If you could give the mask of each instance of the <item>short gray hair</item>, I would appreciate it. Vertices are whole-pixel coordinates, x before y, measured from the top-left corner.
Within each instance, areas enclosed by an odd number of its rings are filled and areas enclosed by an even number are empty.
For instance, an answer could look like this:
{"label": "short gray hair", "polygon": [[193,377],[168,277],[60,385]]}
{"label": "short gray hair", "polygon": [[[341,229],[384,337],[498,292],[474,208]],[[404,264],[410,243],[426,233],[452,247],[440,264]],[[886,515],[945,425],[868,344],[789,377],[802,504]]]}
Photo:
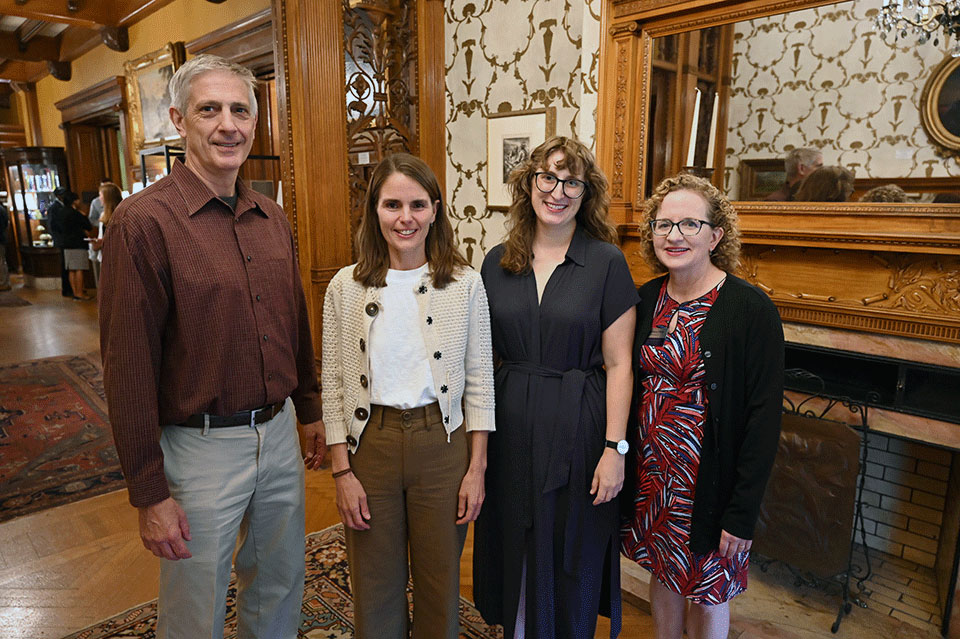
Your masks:
{"label": "short gray hair", "polygon": [[820,150],[808,148],[795,148],[788,152],[785,158],[785,171],[787,180],[792,179],[798,175],[800,166],[812,167],[818,160],[822,160],[822,153]]}
{"label": "short gray hair", "polygon": [[208,54],[200,54],[181,65],[169,82],[169,89],[172,105],[182,115],[186,116],[191,89],[191,85],[194,78],[204,73],[214,71],[225,71],[233,74],[245,83],[248,89],[251,113],[256,117],[258,110],[256,96],[257,80],[251,71],[247,68],[221,57]]}

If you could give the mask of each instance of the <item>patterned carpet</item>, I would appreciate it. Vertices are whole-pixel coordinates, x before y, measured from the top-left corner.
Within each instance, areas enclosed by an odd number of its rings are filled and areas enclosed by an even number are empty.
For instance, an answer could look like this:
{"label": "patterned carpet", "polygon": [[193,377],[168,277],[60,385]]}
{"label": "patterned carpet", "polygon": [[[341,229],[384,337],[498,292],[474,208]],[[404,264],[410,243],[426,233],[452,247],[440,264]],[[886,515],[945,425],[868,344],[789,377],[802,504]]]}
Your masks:
{"label": "patterned carpet", "polygon": [[50,358],[0,366],[0,521],[122,488],[124,485],[108,422],[98,353]]}
{"label": "patterned carpet", "polygon": [[[306,639],[347,639],[353,637],[353,611],[349,587],[348,570],[342,523],[312,534],[306,537],[306,584],[301,614],[300,637]],[[129,639],[133,638],[154,639],[157,602],[153,600],[124,612],[100,623],[70,635],[63,639]],[[502,630],[498,627],[487,626],[471,603],[461,596],[460,604],[461,639],[502,639]],[[228,592],[225,639],[235,639],[237,634],[235,577]]]}

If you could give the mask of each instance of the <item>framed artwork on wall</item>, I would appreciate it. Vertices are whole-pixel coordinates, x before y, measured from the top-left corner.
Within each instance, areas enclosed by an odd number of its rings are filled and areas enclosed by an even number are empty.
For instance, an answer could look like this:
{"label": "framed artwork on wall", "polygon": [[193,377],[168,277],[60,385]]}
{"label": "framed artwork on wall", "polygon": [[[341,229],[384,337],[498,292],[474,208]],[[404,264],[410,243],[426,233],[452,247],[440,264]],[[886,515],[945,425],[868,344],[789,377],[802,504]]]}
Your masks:
{"label": "framed artwork on wall", "polygon": [[960,59],[947,55],[945,59],[933,70],[924,87],[920,104],[922,126],[935,146],[937,154],[943,157],[956,157],[960,161]]}
{"label": "framed artwork on wall", "polygon": [[738,200],[763,200],[767,196],[782,187],[786,180],[784,158],[770,158],[768,159],[746,159],[740,160],[739,168],[740,178]]}
{"label": "framed artwork on wall", "polygon": [[507,111],[487,115],[487,209],[505,211],[511,203],[511,197],[507,185],[510,172],[517,166],[523,163],[534,149],[555,132],[555,108],[546,108],[518,111]]}
{"label": "framed artwork on wall", "polygon": [[163,48],[125,63],[125,68],[128,114],[130,119],[131,141],[135,151],[179,140],[179,136],[169,117],[169,108],[171,104],[168,83],[173,74],[185,60],[184,42],[167,43]]}

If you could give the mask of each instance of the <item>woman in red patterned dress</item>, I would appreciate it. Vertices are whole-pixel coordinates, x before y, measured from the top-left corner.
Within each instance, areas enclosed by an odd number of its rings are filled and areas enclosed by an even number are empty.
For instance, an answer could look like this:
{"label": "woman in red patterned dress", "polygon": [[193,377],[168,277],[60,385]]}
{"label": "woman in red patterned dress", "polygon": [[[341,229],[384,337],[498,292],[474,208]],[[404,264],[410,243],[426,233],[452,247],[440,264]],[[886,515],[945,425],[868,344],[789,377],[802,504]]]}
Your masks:
{"label": "woman in red patterned dress", "polygon": [[729,600],[746,588],[751,537],[779,439],[783,376],[783,334],[777,310],[764,292],[732,274],[738,262],[740,244],[736,213],[726,198],[708,182],[688,174],[662,181],[645,207],[643,253],[653,267],[668,274],[651,280],[640,289],[634,359],[637,383],[633,416],[637,421],[634,498],[621,533],[623,553],[651,572],[650,597],[657,639],[680,639],[685,629],[692,639],[726,638],[729,626]]}

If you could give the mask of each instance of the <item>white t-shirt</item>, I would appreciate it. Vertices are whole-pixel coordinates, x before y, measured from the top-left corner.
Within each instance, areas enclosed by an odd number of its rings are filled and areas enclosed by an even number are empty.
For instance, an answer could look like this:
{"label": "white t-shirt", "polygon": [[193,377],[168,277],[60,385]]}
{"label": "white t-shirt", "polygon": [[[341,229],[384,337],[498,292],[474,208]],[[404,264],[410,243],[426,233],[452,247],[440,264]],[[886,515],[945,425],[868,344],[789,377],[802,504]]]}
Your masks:
{"label": "white t-shirt", "polygon": [[430,265],[426,264],[419,268],[405,271],[389,269],[386,276],[386,287],[381,291],[379,315],[371,325],[369,339],[371,372],[370,379],[370,403],[404,409],[425,406],[437,401],[433,377],[428,363],[415,290]]}

